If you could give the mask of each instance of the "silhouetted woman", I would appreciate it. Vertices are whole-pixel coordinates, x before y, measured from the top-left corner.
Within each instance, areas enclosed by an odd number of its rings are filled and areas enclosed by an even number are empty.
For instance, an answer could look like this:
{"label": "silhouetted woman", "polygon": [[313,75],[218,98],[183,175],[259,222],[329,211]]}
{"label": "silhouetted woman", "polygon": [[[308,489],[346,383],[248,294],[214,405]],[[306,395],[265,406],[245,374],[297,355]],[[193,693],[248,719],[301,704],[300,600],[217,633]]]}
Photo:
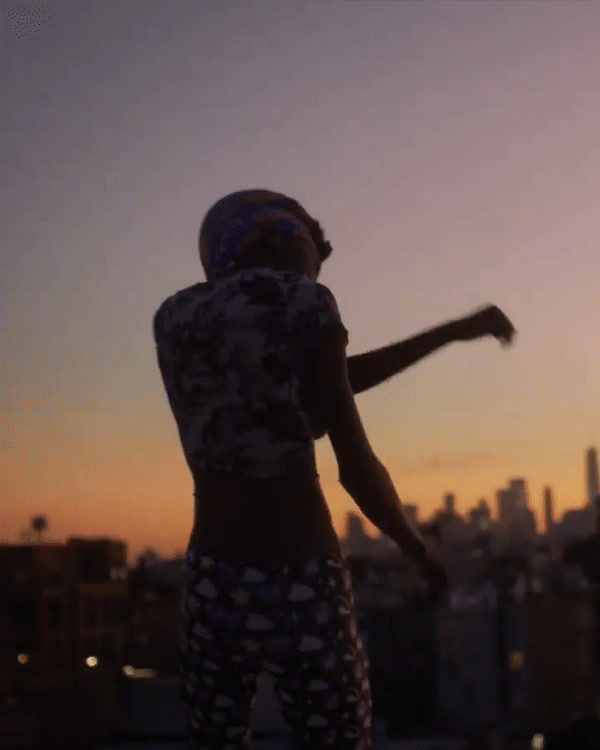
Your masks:
{"label": "silhouetted woman", "polygon": [[348,336],[331,291],[316,281],[322,264],[332,251],[319,224],[292,198],[261,189],[233,193],[218,201],[205,216],[200,233],[200,257],[208,279],[173,294],[157,310],[153,323],[160,371],[194,483],[195,518],[187,552],[185,589],[182,593],[179,653],[183,696],[192,747],[207,750],[249,748],[252,707],[260,671],[271,673],[284,717],[292,728],[296,748],[371,749],[371,701],[367,657],[357,629],[350,573],[332,524],[315,463],[314,440],[328,432],[338,462],[340,482],[366,516],[416,561],[438,595],[447,583],[444,571],[405,521],[388,473],[373,453],[352,396],[382,381],[450,341],[473,339],[488,333],[509,341],[514,329],[502,313],[492,307],[389,347],[346,359]]}

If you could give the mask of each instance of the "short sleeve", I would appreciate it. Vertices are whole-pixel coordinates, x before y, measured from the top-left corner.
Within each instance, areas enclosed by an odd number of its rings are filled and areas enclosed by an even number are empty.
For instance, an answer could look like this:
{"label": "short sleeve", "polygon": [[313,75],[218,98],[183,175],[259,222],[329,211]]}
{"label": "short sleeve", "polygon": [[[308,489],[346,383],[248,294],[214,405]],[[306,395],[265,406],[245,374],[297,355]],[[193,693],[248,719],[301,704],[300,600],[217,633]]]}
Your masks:
{"label": "short sleeve", "polygon": [[299,298],[297,312],[297,322],[301,338],[306,341],[314,341],[322,336],[336,335],[341,337],[347,346],[348,342],[348,332],[342,321],[337,303],[333,294],[326,286],[315,282],[305,285]]}
{"label": "short sleeve", "polygon": [[164,305],[161,305],[156,311],[152,319],[152,328],[153,338],[156,345],[159,343],[162,337],[162,327],[163,323],[162,316],[163,318]]}
{"label": "short sleeve", "polygon": [[348,332],[342,321],[336,300],[332,292],[325,285],[317,284],[317,293],[319,317],[319,330],[326,332],[334,331],[344,338],[346,345],[348,344]]}
{"label": "short sleeve", "polygon": [[172,326],[171,311],[171,298],[166,298],[155,312],[152,321],[152,329],[154,341],[157,345],[162,344],[166,338],[170,335]]}

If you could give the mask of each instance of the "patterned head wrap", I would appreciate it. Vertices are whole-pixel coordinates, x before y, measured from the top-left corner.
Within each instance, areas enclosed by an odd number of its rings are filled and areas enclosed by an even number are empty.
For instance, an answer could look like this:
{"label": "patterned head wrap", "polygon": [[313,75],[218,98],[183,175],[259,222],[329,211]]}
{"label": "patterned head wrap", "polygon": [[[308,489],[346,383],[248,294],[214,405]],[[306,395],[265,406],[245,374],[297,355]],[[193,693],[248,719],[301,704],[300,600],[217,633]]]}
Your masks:
{"label": "patterned head wrap", "polygon": [[272,231],[285,231],[302,238],[312,241],[312,237],[308,226],[294,215],[290,210],[290,199],[285,195],[265,190],[254,190],[237,191],[225,196],[212,206],[203,221],[200,237],[200,254],[203,262],[213,273],[218,274],[228,270],[236,265],[245,250]]}

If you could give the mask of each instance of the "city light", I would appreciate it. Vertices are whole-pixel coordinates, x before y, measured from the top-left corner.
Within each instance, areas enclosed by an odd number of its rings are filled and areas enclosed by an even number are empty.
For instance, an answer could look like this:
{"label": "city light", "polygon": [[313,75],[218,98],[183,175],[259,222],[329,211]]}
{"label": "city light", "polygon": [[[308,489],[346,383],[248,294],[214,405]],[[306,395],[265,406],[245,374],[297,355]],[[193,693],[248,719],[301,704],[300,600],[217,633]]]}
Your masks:
{"label": "city light", "polygon": [[543,750],[545,745],[544,734],[536,733],[533,737],[531,742],[531,746],[532,750]]}
{"label": "city light", "polygon": [[97,657],[93,656],[88,656],[85,661],[86,661],[87,666],[92,667],[93,667],[97,666],[98,662],[98,661]]}
{"label": "city light", "polygon": [[19,655],[18,653],[17,659],[20,664],[25,664],[29,662],[29,655],[24,653],[20,653]]}
{"label": "city light", "polygon": [[122,670],[124,675],[132,679],[145,679],[152,678],[156,676],[156,671],[152,669],[135,668],[131,665],[125,665]]}
{"label": "city light", "polygon": [[510,666],[512,671],[518,671],[522,669],[524,660],[523,653],[518,651],[512,651],[510,654]]}

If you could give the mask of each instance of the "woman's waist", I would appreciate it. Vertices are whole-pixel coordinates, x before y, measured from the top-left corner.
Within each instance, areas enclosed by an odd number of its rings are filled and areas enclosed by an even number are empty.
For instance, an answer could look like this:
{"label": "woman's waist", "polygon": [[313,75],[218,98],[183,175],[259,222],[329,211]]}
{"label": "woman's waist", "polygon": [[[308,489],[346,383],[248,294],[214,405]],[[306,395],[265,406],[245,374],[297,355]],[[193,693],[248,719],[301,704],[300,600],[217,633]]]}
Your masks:
{"label": "woman's waist", "polygon": [[339,553],[339,543],[324,495],[316,478],[312,484],[288,483],[284,486],[271,486],[261,492],[247,492],[239,488],[226,490],[221,486],[217,489],[204,487],[195,497],[194,523],[190,540],[190,548],[219,553],[231,552],[247,558],[282,560],[308,553]]}
{"label": "woman's waist", "polygon": [[316,459],[314,439],[310,433],[303,436],[293,435],[284,436],[275,434],[272,429],[263,430],[260,434],[254,435],[253,431],[240,430],[233,434],[221,435],[207,439],[200,451],[192,438],[183,438],[182,443],[187,462],[193,476],[201,475],[229,476],[247,480],[255,480],[266,478],[296,470],[309,469],[316,473]]}
{"label": "woman's waist", "polygon": [[240,473],[217,469],[207,466],[193,472],[194,488],[195,496],[200,496],[206,494],[222,493],[229,497],[248,497],[255,496],[259,497],[270,494],[275,494],[290,489],[290,484],[307,488],[320,487],[319,478],[313,453],[306,456],[278,473],[266,477],[246,476]]}
{"label": "woman's waist", "polygon": [[224,519],[229,525],[235,521],[253,523],[260,517],[287,524],[297,517],[303,521],[308,513],[318,514],[318,508],[326,508],[326,501],[320,483],[318,475],[290,475],[264,480],[251,480],[211,475],[206,475],[195,478],[194,499],[197,519]]}
{"label": "woman's waist", "polygon": [[331,527],[331,519],[325,497],[321,487],[318,474],[305,466],[304,470],[297,469],[278,476],[259,479],[245,479],[217,472],[204,472],[195,478],[195,526],[215,534],[263,536],[273,533],[290,537],[312,535],[325,527]]}

